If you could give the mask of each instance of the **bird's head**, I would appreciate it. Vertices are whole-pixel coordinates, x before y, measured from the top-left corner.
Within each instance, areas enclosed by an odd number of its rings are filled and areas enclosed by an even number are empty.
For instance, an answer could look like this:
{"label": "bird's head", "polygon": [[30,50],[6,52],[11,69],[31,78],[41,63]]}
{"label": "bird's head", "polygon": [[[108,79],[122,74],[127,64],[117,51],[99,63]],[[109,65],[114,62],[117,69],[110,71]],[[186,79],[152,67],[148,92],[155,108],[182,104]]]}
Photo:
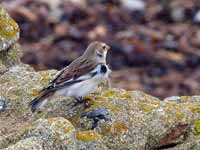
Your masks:
{"label": "bird's head", "polygon": [[110,46],[109,46],[105,43],[97,41],[94,42],[91,43],[91,45],[90,43],[86,50],[84,54],[84,56],[90,59],[92,59],[100,63],[106,63],[106,58],[107,52],[110,48]]}

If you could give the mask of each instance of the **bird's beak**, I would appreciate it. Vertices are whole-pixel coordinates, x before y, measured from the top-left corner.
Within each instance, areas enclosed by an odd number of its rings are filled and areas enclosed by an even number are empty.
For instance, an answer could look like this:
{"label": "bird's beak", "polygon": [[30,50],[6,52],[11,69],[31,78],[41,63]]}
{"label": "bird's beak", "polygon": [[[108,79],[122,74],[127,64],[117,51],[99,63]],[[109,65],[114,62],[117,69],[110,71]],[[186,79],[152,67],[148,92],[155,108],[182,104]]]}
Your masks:
{"label": "bird's beak", "polygon": [[111,47],[107,45],[107,50],[110,50],[111,48]]}

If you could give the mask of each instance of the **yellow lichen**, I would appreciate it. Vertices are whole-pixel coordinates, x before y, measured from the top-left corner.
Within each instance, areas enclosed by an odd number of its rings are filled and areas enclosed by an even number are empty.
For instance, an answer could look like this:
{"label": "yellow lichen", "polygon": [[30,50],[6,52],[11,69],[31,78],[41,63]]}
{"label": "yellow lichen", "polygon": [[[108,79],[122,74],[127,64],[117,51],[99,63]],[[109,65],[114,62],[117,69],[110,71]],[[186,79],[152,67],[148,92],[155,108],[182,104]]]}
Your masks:
{"label": "yellow lichen", "polygon": [[70,132],[75,128],[70,124],[68,123],[70,122],[63,120],[57,120],[53,118],[49,118],[48,121],[49,124],[54,125],[55,125],[55,127],[60,129],[64,131],[66,133]]}
{"label": "yellow lichen", "polygon": [[93,98],[87,96],[87,98],[91,99],[88,101],[88,102],[90,106],[91,107],[89,107],[85,110],[88,111],[95,109],[100,106],[106,107],[105,108],[110,110],[111,111],[115,113],[118,113],[120,110],[120,106],[115,105],[111,104],[113,105],[109,105],[109,101],[111,101],[106,98],[100,96],[96,96],[92,97]]}
{"label": "yellow lichen", "polygon": [[63,122],[59,120],[55,122],[56,127],[58,128],[62,128],[64,126],[64,122]]}
{"label": "yellow lichen", "polygon": [[154,110],[158,108],[160,106],[156,104],[149,104],[141,102],[140,104],[139,102],[139,107],[144,111],[146,112]]}
{"label": "yellow lichen", "polygon": [[196,130],[196,131],[199,135],[200,131],[200,119],[199,119],[194,122]]}
{"label": "yellow lichen", "polygon": [[89,107],[85,110],[88,111],[94,109],[95,109],[100,106],[104,106],[104,107],[108,105],[108,102],[106,101],[107,100],[102,97],[98,96],[94,96],[94,98],[93,96],[91,101],[91,98],[89,102],[88,100],[88,102],[90,106],[91,107]]}
{"label": "yellow lichen", "polygon": [[109,97],[116,96],[117,93],[111,90],[106,90],[103,94],[104,97]]}
{"label": "yellow lichen", "polygon": [[106,108],[112,112],[114,113],[118,113],[120,110],[120,106],[114,105],[110,106],[105,106],[105,108]]}
{"label": "yellow lichen", "polygon": [[181,98],[180,96],[181,100],[187,100],[192,97],[190,96],[181,96]]}
{"label": "yellow lichen", "polygon": [[174,107],[172,108],[177,107],[180,106],[175,102],[166,102],[169,107]]}
{"label": "yellow lichen", "polygon": [[113,123],[113,124],[111,128],[111,133],[115,135],[118,135],[128,131],[128,126],[124,123],[125,122],[120,121]]}
{"label": "yellow lichen", "polygon": [[66,133],[71,132],[74,128],[71,126],[69,126],[65,128],[64,131]]}
{"label": "yellow lichen", "polygon": [[109,124],[105,124],[101,126],[101,134],[103,135],[107,135],[111,133],[111,127],[113,127]]}
{"label": "yellow lichen", "polygon": [[173,111],[171,109],[167,108],[165,108],[165,112],[167,113],[171,113]]}
{"label": "yellow lichen", "polygon": [[41,72],[41,81],[40,79],[41,84],[45,85],[48,84],[48,83],[51,79],[52,78],[49,74],[48,72]]}
{"label": "yellow lichen", "polygon": [[120,96],[120,98],[127,100],[131,100],[132,96],[131,96],[130,92],[126,91],[127,92],[123,92]]}
{"label": "yellow lichen", "polygon": [[6,14],[6,12],[4,11],[0,13],[0,36],[4,37],[5,38],[11,38],[15,36],[18,31],[19,33],[19,28],[16,22],[8,16],[4,14]]}
{"label": "yellow lichen", "polygon": [[80,131],[76,133],[76,138],[79,140],[85,141],[85,142],[99,139],[100,137],[100,135],[94,131],[93,130],[90,130],[86,131]]}
{"label": "yellow lichen", "polygon": [[178,119],[183,119],[185,115],[181,113],[177,113],[176,116]]}
{"label": "yellow lichen", "polygon": [[198,104],[189,104],[188,107],[193,113],[200,113],[200,105]]}

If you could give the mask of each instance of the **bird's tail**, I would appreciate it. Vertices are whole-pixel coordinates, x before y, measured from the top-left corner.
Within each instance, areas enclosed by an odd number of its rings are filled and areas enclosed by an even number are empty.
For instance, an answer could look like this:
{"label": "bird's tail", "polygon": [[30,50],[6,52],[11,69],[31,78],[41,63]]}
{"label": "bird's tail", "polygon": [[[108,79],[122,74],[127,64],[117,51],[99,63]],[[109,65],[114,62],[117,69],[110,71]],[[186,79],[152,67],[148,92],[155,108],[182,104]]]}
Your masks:
{"label": "bird's tail", "polygon": [[31,108],[32,113],[36,112],[36,110],[40,108],[44,105],[45,105],[48,100],[48,99],[53,93],[50,92],[50,93],[46,91],[42,92],[41,93],[41,94],[30,102],[29,105]]}

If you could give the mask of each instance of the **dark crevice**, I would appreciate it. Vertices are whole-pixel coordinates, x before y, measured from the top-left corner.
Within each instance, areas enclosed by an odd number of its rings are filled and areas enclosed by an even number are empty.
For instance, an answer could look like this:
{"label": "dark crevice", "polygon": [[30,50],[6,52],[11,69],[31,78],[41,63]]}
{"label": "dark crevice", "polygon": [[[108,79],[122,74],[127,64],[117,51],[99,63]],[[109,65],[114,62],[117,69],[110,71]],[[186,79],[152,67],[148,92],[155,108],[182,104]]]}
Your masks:
{"label": "dark crevice", "polygon": [[180,143],[171,143],[169,144],[160,146],[155,148],[154,150],[161,150],[165,149],[172,148],[178,145]]}
{"label": "dark crevice", "polygon": [[10,70],[6,70],[2,72],[0,72],[0,76],[4,75],[5,73],[9,71]]}

